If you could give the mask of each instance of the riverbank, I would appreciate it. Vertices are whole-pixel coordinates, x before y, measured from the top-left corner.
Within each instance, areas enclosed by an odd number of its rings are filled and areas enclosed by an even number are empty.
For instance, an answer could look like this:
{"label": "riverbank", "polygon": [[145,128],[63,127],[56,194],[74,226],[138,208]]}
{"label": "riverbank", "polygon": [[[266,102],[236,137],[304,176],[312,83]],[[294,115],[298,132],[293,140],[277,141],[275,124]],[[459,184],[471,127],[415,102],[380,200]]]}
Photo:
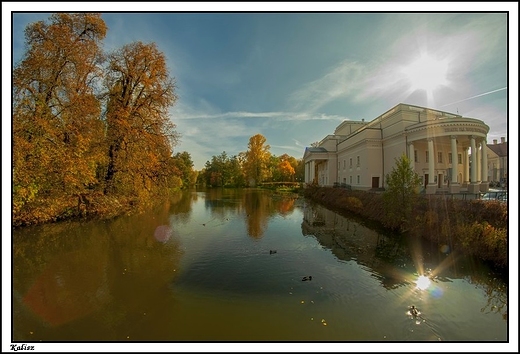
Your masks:
{"label": "riverbank", "polygon": [[111,219],[121,215],[139,213],[161,200],[168,199],[174,193],[181,189],[166,190],[162,193],[155,193],[151,195],[132,196],[116,195],[105,195],[102,191],[97,191],[69,196],[57,196],[53,198],[42,198],[33,202],[18,210],[12,212],[12,226],[17,228],[26,226],[43,224],[70,220],[89,219],[98,219],[102,220]]}
{"label": "riverbank", "polygon": [[[477,257],[499,269],[506,270],[508,263],[508,213],[507,204],[496,201],[468,200],[451,199],[448,195],[418,195],[414,205],[408,228],[406,232],[415,237],[421,237],[434,242],[443,247]],[[380,224],[384,228],[394,231],[398,229],[395,220],[390,219],[385,209],[382,192],[371,192],[324,187],[308,187],[303,191],[303,195],[308,198],[340,213],[356,215]]]}

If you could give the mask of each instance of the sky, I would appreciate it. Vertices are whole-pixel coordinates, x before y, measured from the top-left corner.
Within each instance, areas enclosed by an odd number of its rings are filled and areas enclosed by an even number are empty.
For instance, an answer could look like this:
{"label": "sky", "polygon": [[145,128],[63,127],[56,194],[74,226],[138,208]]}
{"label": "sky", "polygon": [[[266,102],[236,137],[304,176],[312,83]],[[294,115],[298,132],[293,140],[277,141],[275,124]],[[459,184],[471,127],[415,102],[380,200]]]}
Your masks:
{"label": "sky", "polygon": [[[343,120],[370,121],[400,103],[423,106],[482,120],[489,126],[488,143],[506,136],[514,163],[509,166],[511,175],[515,176],[518,126],[518,7],[517,3],[288,3],[124,3],[123,7],[118,3],[3,3],[2,4],[3,51],[11,52],[12,63],[2,54],[2,102],[10,102],[9,76],[23,55],[25,27],[31,22],[49,19],[49,13],[13,13],[20,11],[83,11],[100,12],[108,27],[103,49],[110,51],[135,41],[154,42],[165,55],[170,72],[176,83],[177,102],[169,111],[181,139],[174,152],[189,151],[197,171],[208,161],[225,151],[229,157],[247,150],[249,138],[256,134],[265,135],[272,154],[279,156],[285,153],[301,159],[306,147],[330,134]],[[2,124],[3,138],[10,130],[10,106],[4,103]],[[310,344],[303,347],[263,346],[262,350],[323,350]],[[3,140],[3,169],[10,170],[10,145]],[[3,204],[3,225],[9,225],[9,206]],[[3,177],[2,188],[9,195],[9,179]],[[455,351],[468,349],[466,342],[460,347],[449,347]],[[212,343],[198,350],[214,350]]]}
{"label": "sky", "polygon": [[[202,169],[206,161],[225,151],[230,157],[248,149],[249,138],[256,134],[264,134],[272,154],[279,156],[285,153],[301,159],[306,147],[330,134],[343,120],[370,121],[401,102],[441,110],[483,120],[490,127],[488,142],[508,136],[508,96],[511,92],[508,67],[508,18],[506,13],[456,13],[447,6],[444,13],[423,13],[327,12],[309,12],[275,13],[267,8],[261,13],[246,11],[231,13],[203,12],[193,5],[191,12],[164,12],[142,13],[155,8],[141,6],[136,13],[107,13],[111,8],[95,4],[82,10],[100,12],[108,27],[103,49],[110,51],[135,41],[155,42],[166,57],[171,76],[176,82],[177,103],[170,109],[170,116],[182,138],[173,152],[189,151],[196,170]],[[19,62],[24,50],[24,28],[31,22],[48,19],[49,13],[14,13],[12,19],[12,52],[14,65]]]}

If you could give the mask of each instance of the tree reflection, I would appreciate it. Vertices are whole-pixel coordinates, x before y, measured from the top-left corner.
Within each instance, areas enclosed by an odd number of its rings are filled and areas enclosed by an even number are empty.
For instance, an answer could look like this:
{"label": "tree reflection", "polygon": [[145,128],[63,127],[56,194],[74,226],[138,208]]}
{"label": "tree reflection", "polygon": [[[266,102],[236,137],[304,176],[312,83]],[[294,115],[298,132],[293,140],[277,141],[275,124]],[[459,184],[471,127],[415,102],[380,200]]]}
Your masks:
{"label": "tree reflection", "polygon": [[171,218],[180,223],[185,224],[189,223],[191,219],[192,209],[192,204],[197,201],[198,195],[196,192],[178,191],[172,195],[167,204]]}
{"label": "tree reflection", "polygon": [[252,192],[244,194],[243,203],[246,213],[246,220],[247,232],[249,236],[255,239],[260,239],[263,235],[267,226],[267,221],[269,217],[273,212],[274,207],[273,206],[272,199],[263,193]]}
{"label": "tree reflection", "polygon": [[305,208],[302,229],[302,234],[314,236],[324,247],[329,248],[338,259],[348,261],[353,260],[369,268],[374,278],[378,279],[383,287],[390,290],[415,282],[420,275],[428,275],[433,282],[450,282],[450,279],[465,278],[483,289],[487,297],[487,304],[482,308],[482,312],[493,312],[502,314],[503,318],[507,320],[507,285],[498,277],[493,278],[488,275],[478,276],[483,269],[475,269],[476,265],[469,260],[458,258],[456,253],[445,254],[439,251],[439,246],[426,243],[421,240],[393,235],[386,236],[359,223],[339,215],[318,205],[310,204]]}
{"label": "tree reflection", "polygon": [[[12,312],[18,314],[13,319],[13,339],[26,341],[30,332],[36,332],[48,340],[61,340],[75,338],[79,340],[110,340],[125,339],[128,334],[119,332],[134,315],[146,313],[150,316],[155,312],[162,314],[163,309],[156,307],[176,275],[176,271],[183,253],[173,225],[169,221],[171,205],[163,204],[157,208],[141,214],[104,221],[61,223],[22,230],[14,236],[13,249],[13,291],[15,295]],[[60,331],[51,331],[50,328],[59,326]],[[153,338],[155,334],[150,332],[149,336]],[[33,318],[40,318],[38,323]]]}
{"label": "tree reflection", "polygon": [[235,189],[214,188],[206,190],[204,206],[210,210],[212,218],[210,222],[218,221],[222,223],[232,218],[239,216],[244,217],[248,236],[254,239],[261,239],[267,229],[269,219],[276,215],[285,216],[290,215],[294,210],[296,197],[292,195],[283,195],[255,189]]}
{"label": "tree reflection", "polygon": [[242,199],[247,218],[246,217],[247,231],[249,236],[255,239],[260,239],[264,234],[267,227],[269,218],[279,214],[284,217],[290,214],[295,209],[295,197],[291,195],[282,195],[274,193],[267,193],[264,191],[256,191],[254,190],[244,194]]}
{"label": "tree reflection", "polygon": [[504,320],[508,320],[508,300],[507,295],[508,291],[508,287],[503,280],[497,277],[487,277],[471,276],[468,280],[470,283],[475,284],[485,292],[487,299],[485,306],[480,311],[484,313],[497,313],[501,314]]}

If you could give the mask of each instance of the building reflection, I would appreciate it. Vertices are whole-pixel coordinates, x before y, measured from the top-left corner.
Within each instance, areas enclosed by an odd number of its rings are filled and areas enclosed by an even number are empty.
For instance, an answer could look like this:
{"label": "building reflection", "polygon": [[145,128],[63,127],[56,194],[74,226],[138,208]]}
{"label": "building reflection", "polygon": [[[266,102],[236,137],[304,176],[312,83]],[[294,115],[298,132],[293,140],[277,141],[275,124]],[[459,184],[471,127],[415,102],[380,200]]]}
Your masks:
{"label": "building reflection", "polygon": [[429,274],[433,277],[433,282],[449,282],[453,279],[464,279],[483,287],[488,297],[488,303],[482,310],[498,312],[507,317],[507,287],[503,281],[489,276],[489,270],[485,268],[476,269],[477,265],[470,259],[460,257],[454,253],[447,255],[439,251],[439,247],[426,242],[397,235],[383,234],[360,223],[342,216],[319,205],[309,203],[304,209],[304,218],[301,226],[303,235],[315,237],[321,245],[329,249],[339,260],[348,261],[354,261],[366,267],[374,278],[378,280],[385,289],[393,289],[415,282],[418,275]]}

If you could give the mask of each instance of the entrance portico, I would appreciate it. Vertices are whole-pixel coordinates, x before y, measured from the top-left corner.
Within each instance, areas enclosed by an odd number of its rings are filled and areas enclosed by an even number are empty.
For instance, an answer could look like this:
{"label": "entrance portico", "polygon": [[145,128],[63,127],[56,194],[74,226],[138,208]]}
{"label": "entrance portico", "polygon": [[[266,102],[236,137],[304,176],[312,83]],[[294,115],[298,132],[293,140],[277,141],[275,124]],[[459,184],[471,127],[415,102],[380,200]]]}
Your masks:
{"label": "entrance portico", "polygon": [[[440,188],[453,193],[458,193],[463,189],[470,193],[486,192],[489,188],[487,165],[487,154],[481,152],[483,146],[485,151],[486,138],[489,127],[482,122],[474,119],[467,118],[459,119],[455,118],[448,120],[429,120],[408,127],[405,131],[408,142],[408,155],[416,172],[424,176],[425,193],[434,195]],[[422,162],[420,156],[426,156]],[[468,148],[471,152],[470,156]]]}

